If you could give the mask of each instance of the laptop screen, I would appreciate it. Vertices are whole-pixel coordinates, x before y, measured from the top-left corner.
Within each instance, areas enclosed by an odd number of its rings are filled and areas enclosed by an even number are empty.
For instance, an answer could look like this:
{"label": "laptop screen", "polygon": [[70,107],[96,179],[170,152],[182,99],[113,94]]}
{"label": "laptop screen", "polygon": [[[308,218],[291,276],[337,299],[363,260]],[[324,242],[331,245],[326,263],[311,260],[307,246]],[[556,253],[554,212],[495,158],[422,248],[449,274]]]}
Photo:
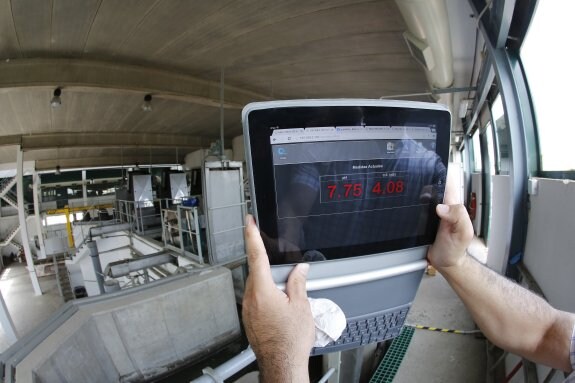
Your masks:
{"label": "laptop screen", "polygon": [[[438,136],[449,135],[449,112],[434,110],[421,110],[375,107],[350,108],[349,114],[337,107],[293,108],[260,111],[262,119],[250,119],[250,146],[254,157],[267,155],[270,167],[259,166],[253,160],[255,186],[260,226],[272,264],[321,261],[361,256],[429,244],[433,241],[438,222],[434,211],[436,204],[443,200],[446,175],[447,146],[439,144]],[[303,113],[309,115],[311,108],[317,113],[305,121],[295,117]],[[258,189],[258,178],[266,178],[267,187]],[[349,124],[349,115],[356,117],[355,124]],[[346,116],[339,124],[337,116]],[[260,156],[253,151],[260,150]]]}

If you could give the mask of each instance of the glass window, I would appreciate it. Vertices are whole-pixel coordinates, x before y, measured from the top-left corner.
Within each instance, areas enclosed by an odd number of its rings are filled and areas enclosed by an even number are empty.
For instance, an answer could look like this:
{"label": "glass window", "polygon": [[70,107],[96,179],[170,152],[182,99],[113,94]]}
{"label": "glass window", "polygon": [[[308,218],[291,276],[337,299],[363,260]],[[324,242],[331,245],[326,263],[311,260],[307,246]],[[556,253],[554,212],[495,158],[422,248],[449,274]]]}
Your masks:
{"label": "glass window", "polygon": [[487,147],[489,163],[489,175],[494,175],[495,173],[495,162],[494,151],[493,134],[492,130],[491,123],[486,124],[485,132],[487,143]]}
{"label": "glass window", "polygon": [[558,171],[575,170],[575,157],[572,153],[572,146],[575,139],[575,130],[570,116],[573,106],[571,93],[575,85],[575,77],[572,73],[573,65],[571,49],[573,16],[575,12],[575,1],[551,1],[538,1],[536,11],[521,49],[521,58],[527,78],[535,111],[539,140],[542,171]]}
{"label": "glass window", "polygon": [[495,99],[491,107],[492,117],[494,122],[496,137],[495,136],[497,151],[495,159],[495,167],[497,174],[510,175],[510,133],[505,120],[505,114],[500,94]]}
{"label": "glass window", "polygon": [[480,144],[479,129],[477,129],[472,138],[472,149],[474,162],[473,167],[474,172],[481,172],[482,168],[482,164],[481,149]]}

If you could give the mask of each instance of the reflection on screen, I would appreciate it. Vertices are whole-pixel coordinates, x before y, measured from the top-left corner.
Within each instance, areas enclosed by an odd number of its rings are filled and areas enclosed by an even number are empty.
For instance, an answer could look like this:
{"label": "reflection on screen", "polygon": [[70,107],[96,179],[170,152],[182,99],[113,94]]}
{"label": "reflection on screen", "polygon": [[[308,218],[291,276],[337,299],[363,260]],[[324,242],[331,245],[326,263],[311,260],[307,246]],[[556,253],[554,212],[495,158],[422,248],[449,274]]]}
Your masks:
{"label": "reflection on screen", "polygon": [[277,130],[271,136],[277,205],[278,238],[276,244],[278,252],[285,258],[275,261],[284,262],[316,261],[351,256],[334,253],[330,249],[399,239],[414,238],[425,234],[429,210],[443,199],[446,169],[436,151],[436,133],[433,128],[425,127],[327,127]]}

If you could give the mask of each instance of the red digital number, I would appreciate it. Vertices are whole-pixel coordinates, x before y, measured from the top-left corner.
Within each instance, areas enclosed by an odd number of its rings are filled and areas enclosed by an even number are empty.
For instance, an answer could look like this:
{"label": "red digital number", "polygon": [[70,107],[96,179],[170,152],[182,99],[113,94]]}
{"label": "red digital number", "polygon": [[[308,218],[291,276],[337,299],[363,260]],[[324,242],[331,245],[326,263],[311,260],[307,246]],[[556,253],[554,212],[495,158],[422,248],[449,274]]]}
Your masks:
{"label": "red digital number", "polygon": [[353,184],[343,184],[345,190],[344,195],[346,198],[350,196],[349,195],[353,187]]}
{"label": "red digital number", "polygon": [[[363,183],[346,183],[342,185],[344,190],[342,195],[338,193],[338,184],[330,184],[326,185],[328,190],[328,199],[341,198],[352,198],[354,197],[359,198],[363,196]],[[341,191],[341,185],[340,188]]]}
{"label": "red digital number", "polygon": [[379,181],[375,183],[371,190],[372,193],[377,195],[396,194],[403,193],[404,189],[404,183],[401,179],[396,181],[388,181],[383,188],[382,185]]}
{"label": "red digital number", "polygon": [[353,195],[356,197],[361,197],[363,192],[362,188],[362,184],[358,183],[357,183],[353,185]]}
{"label": "red digital number", "polygon": [[327,187],[329,190],[329,198],[332,199],[333,199],[334,196],[337,189],[337,186],[335,185],[327,185]]}

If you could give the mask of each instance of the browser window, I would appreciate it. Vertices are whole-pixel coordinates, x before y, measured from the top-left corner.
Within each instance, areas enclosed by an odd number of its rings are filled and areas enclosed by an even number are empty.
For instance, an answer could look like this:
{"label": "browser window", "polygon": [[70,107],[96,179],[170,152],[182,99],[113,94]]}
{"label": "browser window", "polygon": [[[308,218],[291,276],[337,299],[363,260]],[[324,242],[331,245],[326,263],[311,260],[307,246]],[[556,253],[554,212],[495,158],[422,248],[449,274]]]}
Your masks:
{"label": "browser window", "polygon": [[279,237],[286,241],[284,247],[299,250],[300,254],[314,250],[321,260],[337,258],[337,254],[324,249],[366,244],[374,242],[418,237],[425,233],[430,207],[443,199],[445,168],[435,151],[437,134],[435,128],[422,126],[351,126],[347,127],[317,127],[275,130],[270,137],[273,163]]}

